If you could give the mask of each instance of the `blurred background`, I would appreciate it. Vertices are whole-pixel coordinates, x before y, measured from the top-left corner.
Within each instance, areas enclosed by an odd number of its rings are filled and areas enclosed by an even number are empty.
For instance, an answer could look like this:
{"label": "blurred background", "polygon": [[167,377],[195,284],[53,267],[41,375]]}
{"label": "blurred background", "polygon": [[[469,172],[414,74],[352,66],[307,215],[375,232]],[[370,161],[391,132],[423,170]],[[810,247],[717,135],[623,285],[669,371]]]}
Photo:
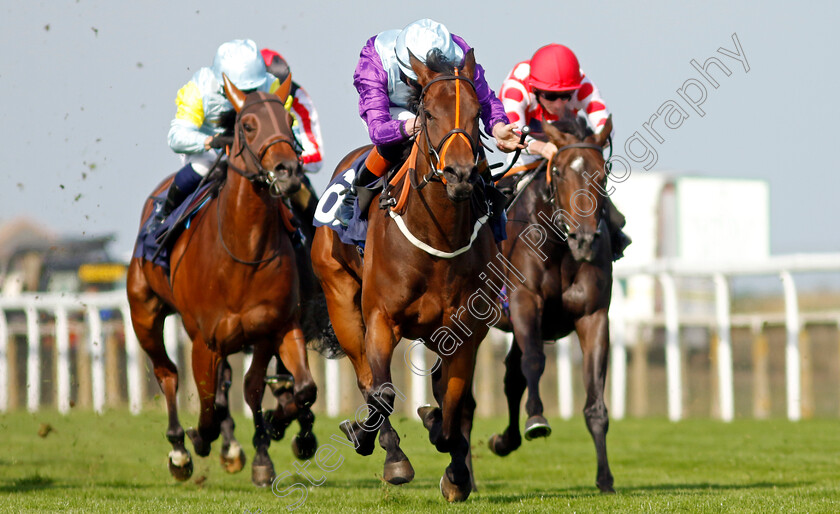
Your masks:
{"label": "blurred background", "polygon": [[[840,101],[832,93],[840,75],[834,62],[836,3],[710,2],[690,5],[670,2],[567,4],[534,1],[516,6],[499,0],[410,4],[311,1],[298,4],[232,2],[99,2],[4,3],[0,17],[0,122],[5,150],[0,181],[0,409],[149,407],[158,391],[123,317],[125,265],[132,251],[144,198],[180,164],[165,142],[177,91],[199,67],[210,65],[218,44],[234,38],[250,38],[285,55],[296,81],[308,90],[319,110],[325,146],[325,167],[311,179],[320,193],[344,153],[368,142],[351,79],[360,50],[368,37],[426,16],[436,19],[472,44],[495,90],[511,68],[546,43],[557,42],[571,47],[606,101],[616,128],[615,153],[627,157],[633,169],[625,181],[615,183],[614,200],[627,216],[632,245],[617,266],[612,317],[613,355],[608,403],[613,416],[789,417],[840,415],[840,256],[840,233],[833,228],[840,209],[834,199],[840,180],[830,167]],[[576,416],[583,404],[577,343],[570,338],[546,348],[551,363],[541,384],[548,415]],[[328,361],[311,356],[323,390],[316,408],[336,415],[357,405],[355,382],[348,361]],[[500,377],[507,340],[493,333],[481,350],[476,389],[480,415],[503,414]],[[395,383],[412,392],[406,413],[430,396],[422,382],[395,363]],[[679,128],[669,129],[650,119],[669,101],[688,113]],[[190,344],[175,322],[168,330],[170,347],[182,364]],[[693,79],[707,94],[697,112],[679,92]],[[707,71],[720,85],[715,89],[691,63],[703,66],[713,56],[731,73],[712,65]],[[183,407],[194,408],[192,384],[182,387]],[[647,129],[653,123],[664,140],[659,143]],[[232,400],[242,408],[236,379]]]}

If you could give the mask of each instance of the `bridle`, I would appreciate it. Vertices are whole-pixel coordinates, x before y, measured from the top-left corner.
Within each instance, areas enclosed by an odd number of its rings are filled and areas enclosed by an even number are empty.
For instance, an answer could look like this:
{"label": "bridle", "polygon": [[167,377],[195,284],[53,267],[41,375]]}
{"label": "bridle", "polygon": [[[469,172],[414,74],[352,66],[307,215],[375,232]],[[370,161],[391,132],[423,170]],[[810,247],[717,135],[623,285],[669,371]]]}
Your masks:
{"label": "bridle", "polygon": [[[302,146],[294,137],[294,132],[290,138],[282,134],[282,127],[273,109],[267,109],[272,123],[272,128],[276,134],[264,141],[257,152],[253,150],[246,140],[242,117],[248,109],[260,104],[269,103],[279,103],[285,113],[285,104],[281,99],[272,95],[272,97],[254,100],[244,105],[236,115],[235,128],[240,144],[239,151],[234,155],[242,158],[248,164],[244,151],[251,160],[251,165],[257,170],[253,172],[236,167],[228,158],[228,167],[254,184],[268,187],[271,195],[277,197],[281,196],[279,178],[274,170],[267,170],[262,166],[261,161],[271,147],[277,144],[286,144],[290,146],[297,157],[299,169],[301,165]],[[218,237],[224,250],[236,262],[247,265],[259,265],[273,260],[281,254],[281,246],[277,247],[273,253],[263,259],[253,260],[246,260],[236,257],[225,243],[222,229],[221,202],[217,201]]]}
{"label": "bridle", "polygon": [[[233,156],[243,158],[246,162],[247,169],[248,159],[243,155],[244,151],[251,161],[251,166],[257,170],[253,172],[237,167],[228,159],[228,167],[254,184],[268,187],[270,192],[274,196],[281,196],[279,178],[276,171],[263,168],[261,161],[271,147],[277,144],[286,144],[290,146],[297,157],[298,169],[302,164],[301,156],[303,148],[291,132],[291,137],[283,135],[279,120],[272,109],[267,109],[274,130],[276,134],[264,141],[257,152],[252,149],[247,140],[242,122],[242,117],[249,108],[266,103],[278,103],[285,110],[285,105],[282,100],[273,96],[269,98],[261,98],[250,102],[243,106],[236,116],[235,127],[240,143],[239,151]],[[292,173],[296,170],[288,170]]]}
{"label": "bridle", "polygon": [[[557,187],[552,177],[555,173],[559,173],[558,167],[554,165],[554,158],[558,156],[562,151],[573,149],[590,149],[598,151],[599,153],[603,152],[603,148],[597,144],[579,142],[581,143],[574,143],[560,147],[551,159],[549,159],[546,165],[546,181],[548,185],[548,194],[546,200],[549,204],[555,208],[559,208],[558,201],[556,201],[557,195]],[[562,228],[567,234],[571,234],[570,228],[564,220],[561,220]],[[598,228],[595,233],[600,235],[600,223]],[[570,209],[571,207],[566,207]]]}
{"label": "bridle", "polygon": [[447,81],[465,81],[476,92],[476,87],[472,79],[459,75],[459,69],[454,67],[454,75],[444,75],[433,78],[421,89],[419,108],[421,128],[428,150],[426,153],[431,171],[423,179],[424,184],[436,179],[445,182],[443,178],[446,153],[452,142],[457,138],[461,138],[467,142],[474,157],[474,166],[479,163],[479,146],[470,133],[460,127],[460,84],[456,82],[455,95],[455,127],[442,137],[436,146],[432,144],[427,127],[427,120],[425,114],[425,96],[430,86],[438,82]]}

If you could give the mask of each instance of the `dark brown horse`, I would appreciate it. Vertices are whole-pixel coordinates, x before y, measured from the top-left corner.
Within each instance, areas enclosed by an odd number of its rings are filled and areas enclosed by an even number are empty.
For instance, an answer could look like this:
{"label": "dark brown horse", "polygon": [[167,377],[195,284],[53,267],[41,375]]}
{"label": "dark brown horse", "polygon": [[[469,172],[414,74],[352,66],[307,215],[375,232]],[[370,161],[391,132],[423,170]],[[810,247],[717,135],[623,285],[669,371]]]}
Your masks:
{"label": "dark brown horse", "polygon": [[520,276],[508,275],[515,288],[509,288],[510,319],[504,319],[497,327],[514,334],[514,340],[507,357],[504,384],[509,410],[509,425],[502,435],[494,435],[489,442],[490,448],[496,455],[505,456],[520,446],[519,411],[521,398],[527,386],[528,398],[525,407],[529,417],[525,425],[525,439],[548,436],[551,430],[543,414],[543,406],[539,393],[539,381],[545,367],[544,342],[564,337],[574,330],[578,334],[583,355],[583,375],[587,396],[584,411],[586,423],[595,443],[598,461],[596,483],[601,492],[613,492],[613,479],[607,459],[606,444],[608,416],[603,397],[609,350],[608,312],[612,282],[612,266],[610,240],[602,214],[605,200],[603,195],[606,179],[602,150],[612,129],[611,118],[598,135],[587,135],[579,122],[571,123],[565,128],[572,133],[562,132],[550,124],[544,124],[544,131],[559,150],[551,161],[536,171],[515,201],[508,212],[508,239],[502,243],[502,250]]}
{"label": "dark brown horse", "polygon": [[[169,462],[170,471],[177,480],[186,480],[192,473],[191,455],[184,445],[184,431],[178,419],[176,401],[178,371],[166,353],[162,337],[163,320],[169,313],[178,312],[192,341],[192,363],[200,404],[199,426],[188,431],[197,455],[208,456],[211,443],[223,432],[222,461],[228,471],[239,471],[244,465],[244,454],[233,436],[233,424],[226,401],[231,372],[225,357],[252,346],[254,359],[245,377],[245,398],[254,415],[256,455],[252,465],[252,481],[259,486],[270,485],[275,473],[267,451],[271,440],[261,407],[267,366],[272,355],[277,355],[294,377],[295,414],[305,414],[316,397],[316,388],[309,370],[303,332],[301,333],[298,270],[280,197],[295,193],[300,187],[300,162],[284,103],[289,93],[290,77],[281,86],[275,95],[259,92],[243,94],[225,77],[224,89],[237,114],[225,183],[218,193],[193,219],[190,227],[176,241],[171,251],[170,272],[139,257],[130,262],[127,287],[133,325],[141,346],[152,360],[155,375],[164,393],[169,416],[167,437],[172,445]],[[151,215],[152,203],[147,201],[142,219]],[[314,440],[305,448],[307,456],[314,450]],[[168,184],[168,180],[155,191],[159,194]]]}
{"label": "dark brown horse", "polygon": [[[479,278],[496,249],[490,228],[482,224],[487,220],[472,205],[478,191],[479,105],[473,82],[475,59],[470,50],[462,68],[430,69],[412,56],[411,63],[421,87],[419,112],[422,128],[415,141],[417,161],[395,188],[402,201],[386,214],[371,208],[363,260],[354,247],[343,244],[328,227],[318,227],[312,249],[313,266],[322,282],[333,326],[343,349],[352,361],[369,413],[366,422],[342,424],[342,429],[357,446],[357,452],[367,456],[373,451],[377,432],[386,454],[383,478],[394,485],[411,481],[415,472],[399,445],[400,439],[387,418],[393,409],[396,393],[390,384],[392,355],[400,339],[422,340],[442,361],[433,374],[434,395],[441,408],[421,407],[418,411],[437,450],[451,455],[451,461],[441,480],[441,491],[448,501],[466,500],[471,490],[471,469],[469,463],[469,437],[475,404],[471,393],[476,351],[489,327],[466,311],[471,295],[490,294],[491,288]],[[337,173],[345,169],[363,150],[356,150],[339,163]],[[424,177],[431,180],[423,187],[418,187]]]}

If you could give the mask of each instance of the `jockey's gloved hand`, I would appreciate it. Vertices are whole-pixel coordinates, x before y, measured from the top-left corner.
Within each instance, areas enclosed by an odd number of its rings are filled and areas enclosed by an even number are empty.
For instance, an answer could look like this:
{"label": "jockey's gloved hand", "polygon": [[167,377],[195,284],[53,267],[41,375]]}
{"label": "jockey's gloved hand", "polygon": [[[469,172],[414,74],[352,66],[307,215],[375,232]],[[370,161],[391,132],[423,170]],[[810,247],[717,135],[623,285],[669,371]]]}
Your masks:
{"label": "jockey's gloved hand", "polygon": [[211,148],[220,149],[233,144],[234,137],[220,134],[213,137],[209,145]]}

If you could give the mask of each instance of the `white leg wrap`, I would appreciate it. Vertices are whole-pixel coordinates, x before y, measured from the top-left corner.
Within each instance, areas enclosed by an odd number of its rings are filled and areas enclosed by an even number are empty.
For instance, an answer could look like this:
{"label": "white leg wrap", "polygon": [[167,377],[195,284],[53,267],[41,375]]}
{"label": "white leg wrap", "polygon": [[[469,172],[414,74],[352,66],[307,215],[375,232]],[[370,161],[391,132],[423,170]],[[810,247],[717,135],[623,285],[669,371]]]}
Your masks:
{"label": "white leg wrap", "polygon": [[225,457],[228,459],[233,459],[238,458],[241,451],[241,447],[237,441],[233,441],[227,451]]}
{"label": "white leg wrap", "polygon": [[169,454],[169,458],[173,465],[178,467],[182,467],[190,461],[190,457],[188,453],[180,452],[182,451],[172,450]]}

